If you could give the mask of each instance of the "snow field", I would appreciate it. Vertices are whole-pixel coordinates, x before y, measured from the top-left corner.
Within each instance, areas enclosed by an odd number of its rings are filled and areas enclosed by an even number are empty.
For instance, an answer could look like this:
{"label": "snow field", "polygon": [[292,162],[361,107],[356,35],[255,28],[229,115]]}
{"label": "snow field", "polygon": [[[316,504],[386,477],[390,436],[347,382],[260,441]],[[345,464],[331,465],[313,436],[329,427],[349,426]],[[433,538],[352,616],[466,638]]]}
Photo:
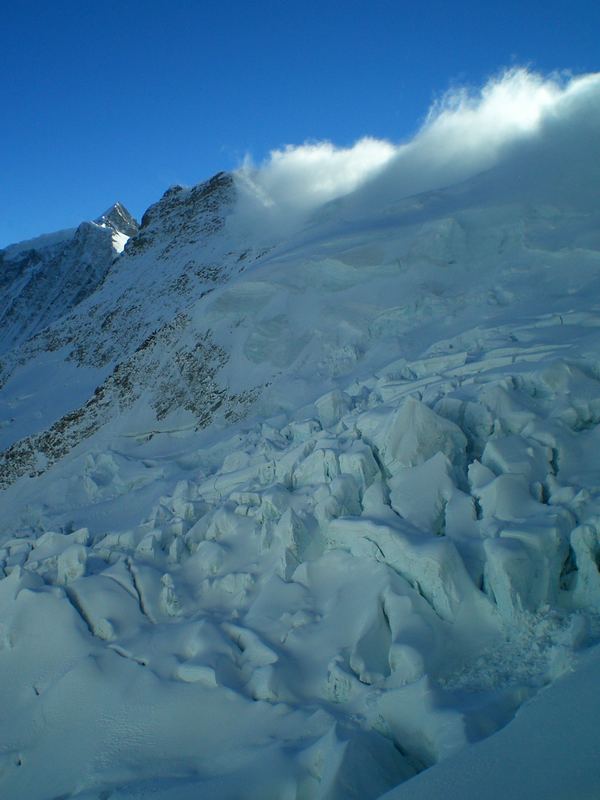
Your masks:
{"label": "snow field", "polygon": [[[586,652],[600,634],[600,470],[599,219],[597,197],[597,77],[575,83],[554,114],[541,114],[506,150],[494,148],[488,173],[458,163],[461,182],[445,189],[455,161],[395,159],[351,193],[311,211],[291,209],[288,227],[279,228],[260,203],[251,209],[240,178],[221,174],[192,189],[174,187],[154,206],[96,290],[32,337],[16,325],[25,342],[7,351],[2,366],[3,444],[0,506],[0,794],[18,800],[198,799],[374,800],[401,783],[396,796],[433,797],[445,782],[451,798],[484,793],[483,768],[498,792],[503,771],[522,796],[561,798],[586,782],[571,782],[570,768],[591,776],[595,656]],[[405,198],[399,174],[431,185],[431,191]],[[579,738],[569,700],[584,707]],[[530,741],[541,727],[548,749]],[[23,326],[37,325],[25,302]]]}
{"label": "snow field", "polygon": [[[3,544],[4,645],[0,654],[6,712],[14,721],[2,779],[11,796],[85,796],[86,786],[105,786],[111,797],[141,796],[151,784],[161,797],[191,797],[200,785],[215,797],[233,797],[240,781],[250,781],[256,796],[297,797],[374,797],[424,767],[441,761],[506,723],[524,700],[575,663],[576,650],[593,636],[599,596],[597,472],[588,439],[594,436],[597,380],[591,371],[539,347],[521,373],[498,376],[498,357],[492,354],[461,373],[460,384],[428,405],[434,383],[444,387],[458,360],[437,355],[402,368],[422,376],[415,381],[393,379],[395,400],[390,403],[387,377],[329,392],[314,403],[315,416],[281,425],[271,419],[199,454],[200,459],[137,527],[104,534],[83,529],[18,537]],[[121,457],[99,455],[85,485],[91,500],[127,492],[118,489]],[[262,757],[275,760],[268,788],[257,778]],[[202,756],[188,743],[199,738],[212,744]],[[82,697],[74,740],[73,697]],[[160,741],[161,758],[147,758]],[[31,735],[43,718],[41,740]],[[118,747],[112,757],[106,736]],[[503,370],[518,363],[513,353]],[[200,719],[211,720],[204,736]],[[44,773],[43,788],[34,776]]]}

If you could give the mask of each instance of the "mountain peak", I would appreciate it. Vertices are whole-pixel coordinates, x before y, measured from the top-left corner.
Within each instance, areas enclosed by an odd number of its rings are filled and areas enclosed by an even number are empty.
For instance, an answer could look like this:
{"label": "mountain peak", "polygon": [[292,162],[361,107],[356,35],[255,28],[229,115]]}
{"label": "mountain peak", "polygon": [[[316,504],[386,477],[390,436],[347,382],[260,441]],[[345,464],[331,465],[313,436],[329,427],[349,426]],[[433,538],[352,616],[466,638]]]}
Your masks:
{"label": "mountain peak", "polygon": [[117,201],[94,221],[96,224],[111,228],[116,231],[124,234],[131,237],[137,233],[139,226],[137,222],[123,204]]}

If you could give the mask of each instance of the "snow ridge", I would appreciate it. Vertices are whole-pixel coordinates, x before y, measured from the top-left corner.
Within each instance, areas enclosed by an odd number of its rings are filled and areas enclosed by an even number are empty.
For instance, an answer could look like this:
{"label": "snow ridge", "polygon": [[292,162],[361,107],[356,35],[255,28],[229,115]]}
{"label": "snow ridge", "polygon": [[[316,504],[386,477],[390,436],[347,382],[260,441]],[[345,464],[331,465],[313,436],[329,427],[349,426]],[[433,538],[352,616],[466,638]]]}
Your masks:
{"label": "snow ridge", "polygon": [[98,288],[127,239],[137,232],[137,224],[121,204],[116,204],[94,222],[84,222],[76,229],[55,238],[42,238],[0,251],[0,287],[2,291],[2,301],[0,305],[0,355],[20,345],[53,322],[61,318]]}

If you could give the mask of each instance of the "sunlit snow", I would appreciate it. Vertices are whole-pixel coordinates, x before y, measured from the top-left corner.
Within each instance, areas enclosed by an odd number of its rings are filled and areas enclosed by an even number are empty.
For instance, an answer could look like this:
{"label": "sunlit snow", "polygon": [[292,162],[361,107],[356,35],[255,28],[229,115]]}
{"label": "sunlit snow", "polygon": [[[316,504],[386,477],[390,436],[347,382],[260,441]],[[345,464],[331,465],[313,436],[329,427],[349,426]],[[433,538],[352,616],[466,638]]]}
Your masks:
{"label": "sunlit snow", "polygon": [[[102,269],[89,245],[63,259],[42,239],[23,262],[10,248],[3,253],[8,301],[2,318],[0,518],[0,796],[13,799],[299,800],[587,797],[600,790],[599,753],[593,741],[600,587],[600,77],[549,79],[515,69],[475,93],[456,92],[438,104],[412,141],[397,145],[365,138],[349,149],[314,143],[275,151],[268,161],[190,188],[172,187],[146,214],[139,231],[120,204],[82,230],[103,251]],[[48,262],[69,278],[70,295],[42,276]]]}

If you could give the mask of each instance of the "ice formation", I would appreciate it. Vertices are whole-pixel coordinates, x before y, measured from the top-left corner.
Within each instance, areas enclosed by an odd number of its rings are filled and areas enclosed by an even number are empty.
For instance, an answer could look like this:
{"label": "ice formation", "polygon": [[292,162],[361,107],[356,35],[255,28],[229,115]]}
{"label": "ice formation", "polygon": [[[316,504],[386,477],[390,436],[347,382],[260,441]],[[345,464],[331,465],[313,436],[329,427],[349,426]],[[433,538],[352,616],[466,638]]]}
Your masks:
{"label": "ice formation", "polygon": [[[282,228],[253,222],[270,211],[260,198],[250,214],[247,172],[218,176],[194,188],[172,187],[136,227],[120,205],[87,226],[111,241],[108,264],[95,245],[76,258],[88,228],[6,250],[2,256],[8,310],[3,312],[0,408],[0,794],[16,800],[225,799],[367,800],[379,798],[497,797],[501,759],[532,769],[510,796],[564,798],[564,786],[600,791],[600,775],[593,771],[592,714],[585,716],[573,781],[560,769],[553,702],[574,726],[569,700],[594,708],[600,602],[600,299],[599,80],[592,76],[577,83],[545,116],[549,94],[534,121],[484,172],[407,197],[393,186],[401,168],[394,157],[372,178]],[[50,259],[73,289],[44,307]],[[495,782],[487,795],[475,778],[483,763]],[[524,742],[547,733],[547,743],[523,757]],[[550,760],[552,783],[535,775]]]}

